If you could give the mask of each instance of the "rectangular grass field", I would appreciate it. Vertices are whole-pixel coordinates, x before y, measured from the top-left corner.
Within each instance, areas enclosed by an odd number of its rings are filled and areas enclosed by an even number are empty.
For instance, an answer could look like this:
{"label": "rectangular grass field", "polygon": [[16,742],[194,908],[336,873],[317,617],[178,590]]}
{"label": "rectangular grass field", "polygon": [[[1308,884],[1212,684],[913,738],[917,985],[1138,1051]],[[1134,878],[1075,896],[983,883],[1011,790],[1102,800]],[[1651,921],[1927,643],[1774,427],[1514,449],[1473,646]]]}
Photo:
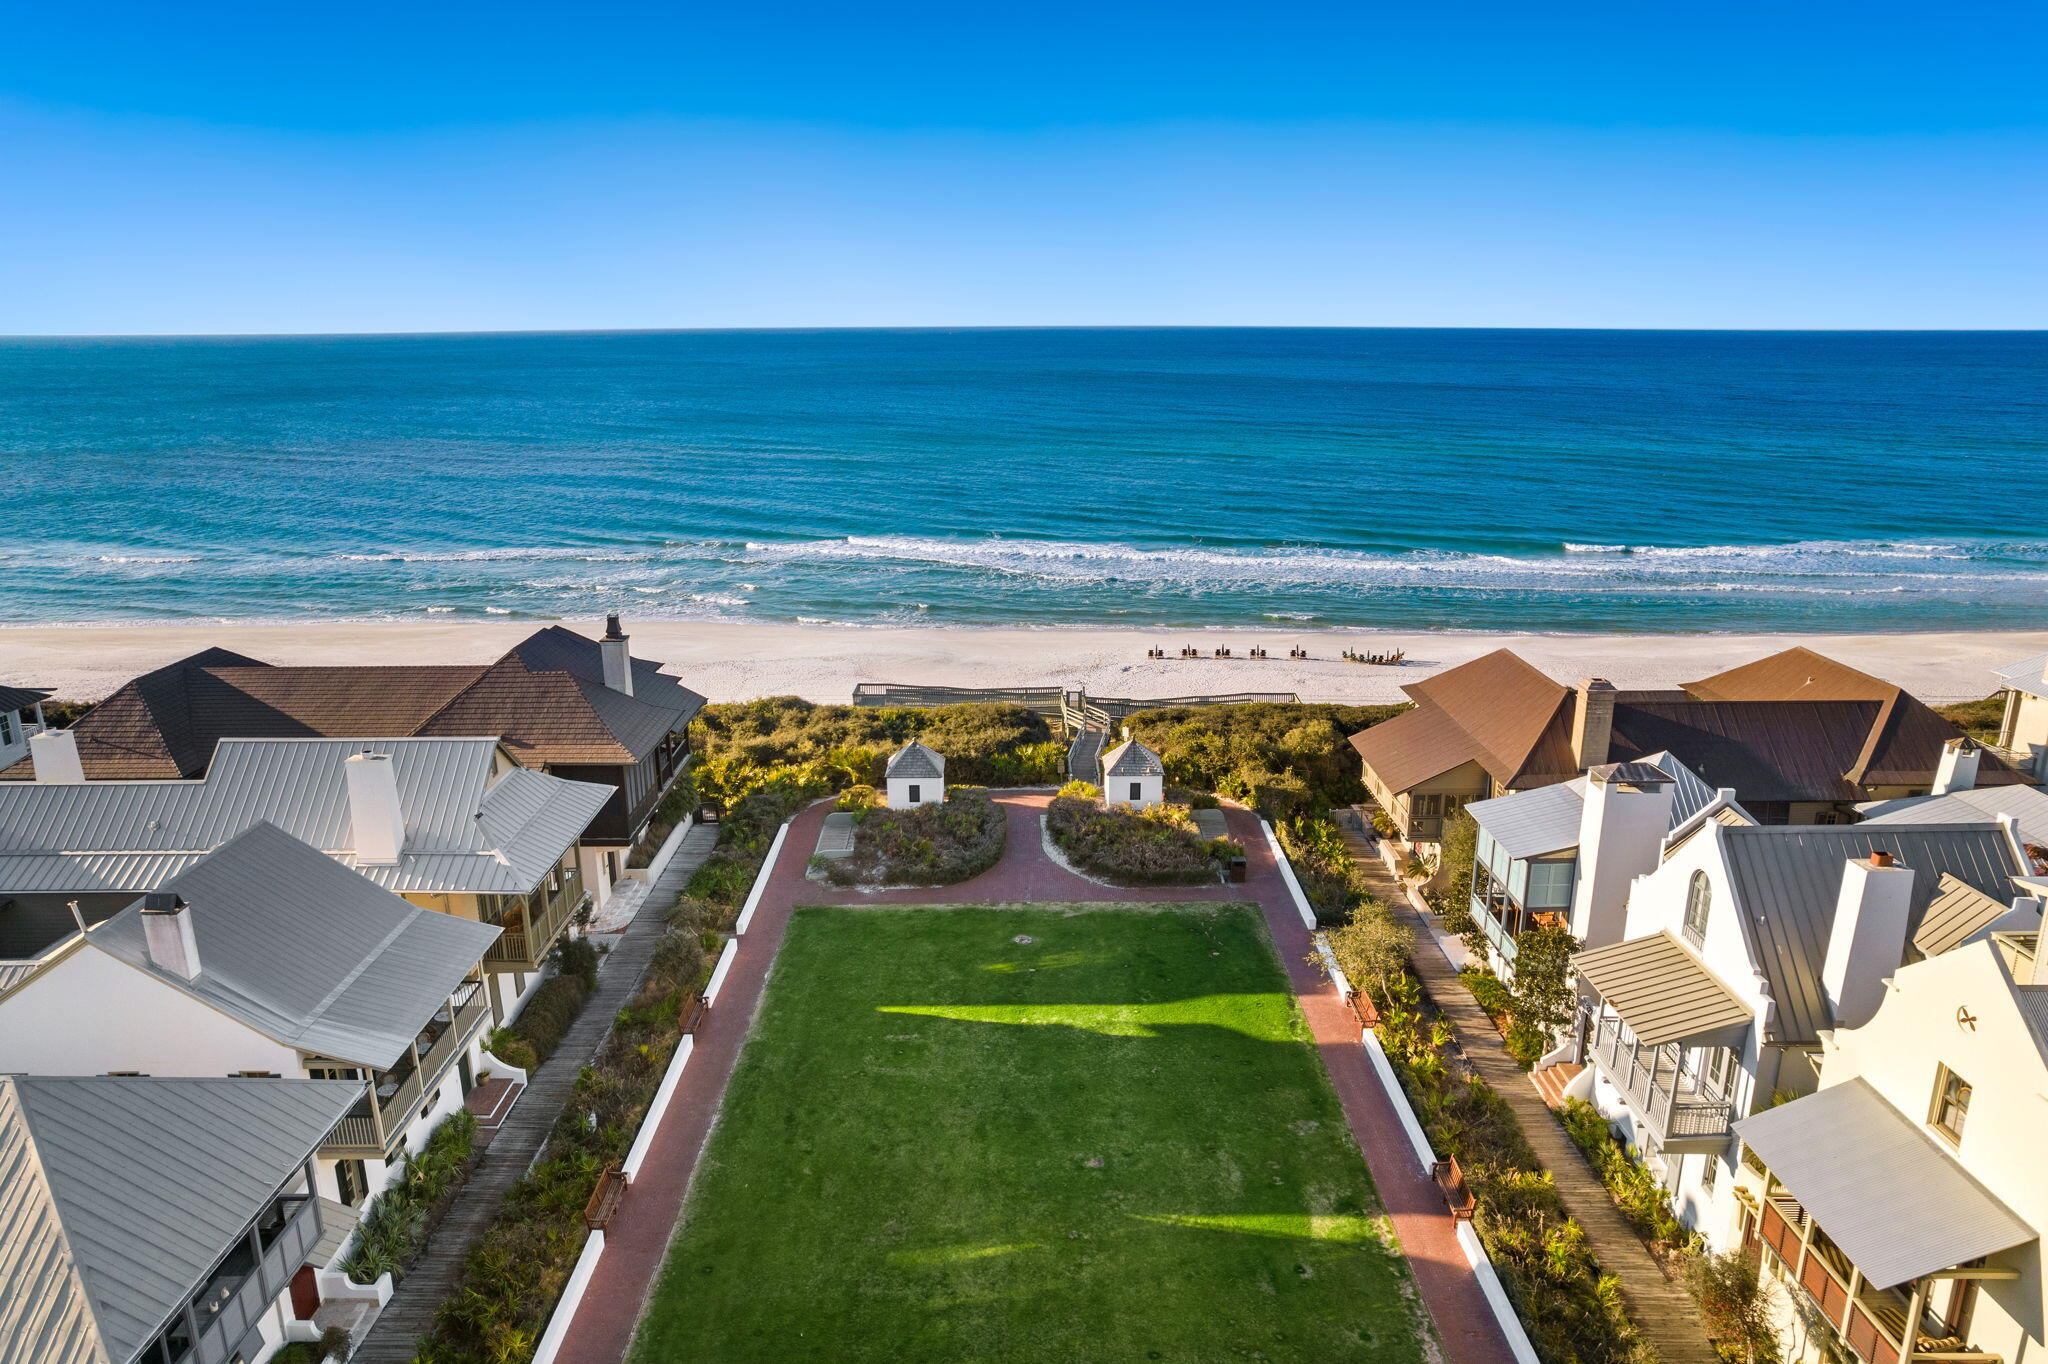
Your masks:
{"label": "rectangular grass field", "polygon": [[1358,1154],[1255,908],[1235,905],[814,908],[798,910],[635,1345],[635,1363],[776,1361],[1421,1361],[1427,1328]]}

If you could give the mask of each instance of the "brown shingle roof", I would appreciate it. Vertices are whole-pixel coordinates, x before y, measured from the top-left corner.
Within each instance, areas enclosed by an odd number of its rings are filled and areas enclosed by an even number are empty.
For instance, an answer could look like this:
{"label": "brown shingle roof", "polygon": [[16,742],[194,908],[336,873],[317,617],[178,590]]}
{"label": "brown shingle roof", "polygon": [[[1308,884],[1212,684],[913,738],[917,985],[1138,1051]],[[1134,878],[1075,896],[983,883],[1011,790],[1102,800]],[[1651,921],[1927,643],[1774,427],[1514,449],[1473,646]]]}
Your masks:
{"label": "brown shingle roof", "polygon": [[[649,660],[634,659],[634,697],[605,688],[597,643],[558,626],[539,631],[489,667],[436,665],[280,667],[214,648],[141,676],[120,689],[73,726],[86,776],[93,780],[194,778],[204,772],[221,738],[497,736],[527,764],[613,765],[637,763],[670,732],[687,724],[705,702]],[[32,762],[26,758],[0,774],[0,779],[32,779]]]}
{"label": "brown shingle roof", "polygon": [[1468,762],[1477,761],[1502,785],[1523,786],[1564,779],[1574,773],[1569,743],[1571,689],[1549,678],[1504,648],[1403,689],[1418,707],[1351,737],[1350,743],[1389,788],[1400,791]]}
{"label": "brown shingle roof", "polygon": [[1900,690],[1897,686],[1802,647],[1794,647],[1699,681],[1683,684],[1684,692],[1702,701],[1885,701]]}

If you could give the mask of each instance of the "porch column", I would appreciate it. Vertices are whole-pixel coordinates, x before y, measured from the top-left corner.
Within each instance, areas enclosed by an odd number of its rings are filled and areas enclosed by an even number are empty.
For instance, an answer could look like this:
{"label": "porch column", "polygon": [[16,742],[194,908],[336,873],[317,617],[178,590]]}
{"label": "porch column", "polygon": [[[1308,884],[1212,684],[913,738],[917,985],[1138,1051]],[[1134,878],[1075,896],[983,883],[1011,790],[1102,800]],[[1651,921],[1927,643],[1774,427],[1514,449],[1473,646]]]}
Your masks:
{"label": "porch column", "polygon": [[1921,1320],[1925,1310],[1927,1291],[1926,1280],[1922,1279],[1915,1282],[1908,1309],[1902,1336],[1900,1358],[1902,1364],[1911,1364],[1915,1353]]}

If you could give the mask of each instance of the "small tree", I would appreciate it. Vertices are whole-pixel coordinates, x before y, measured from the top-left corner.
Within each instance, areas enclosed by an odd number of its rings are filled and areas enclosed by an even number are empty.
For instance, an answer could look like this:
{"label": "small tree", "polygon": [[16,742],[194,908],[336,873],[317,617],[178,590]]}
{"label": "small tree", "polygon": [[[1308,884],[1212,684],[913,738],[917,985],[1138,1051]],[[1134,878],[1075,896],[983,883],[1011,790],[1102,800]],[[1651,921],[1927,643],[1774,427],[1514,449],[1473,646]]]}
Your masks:
{"label": "small tree", "polygon": [[1383,1002],[1395,997],[1395,982],[1403,977],[1413,942],[1413,934],[1386,906],[1368,897],[1360,902],[1350,922],[1327,931],[1327,939],[1338,964],[1355,983],[1376,985],[1376,1000]]}
{"label": "small tree", "polygon": [[1518,935],[1515,968],[1515,1015],[1518,1022],[1539,1031],[1552,1040],[1571,1022],[1576,1001],[1567,979],[1570,958],[1577,945],[1569,931],[1561,927],[1537,926]]}
{"label": "small tree", "polygon": [[1725,1357],[1747,1364],[1773,1364],[1780,1357],[1754,1250],[1692,1256],[1687,1265],[1687,1283],[1700,1308],[1708,1332]]}

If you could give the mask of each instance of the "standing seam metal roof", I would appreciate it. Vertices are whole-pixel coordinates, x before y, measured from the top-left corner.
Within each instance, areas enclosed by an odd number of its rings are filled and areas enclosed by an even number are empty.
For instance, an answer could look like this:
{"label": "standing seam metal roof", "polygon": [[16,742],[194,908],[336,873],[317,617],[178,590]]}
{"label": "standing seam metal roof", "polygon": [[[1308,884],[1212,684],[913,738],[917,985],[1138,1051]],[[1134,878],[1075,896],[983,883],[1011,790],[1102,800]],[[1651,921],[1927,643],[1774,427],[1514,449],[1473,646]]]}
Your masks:
{"label": "standing seam metal roof", "polygon": [[[534,888],[614,794],[614,788],[513,767],[493,780],[498,744],[490,738],[403,739],[223,740],[206,777],[191,781],[93,782],[77,785],[0,782],[0,886],[17,891],[78,891],[153,888],[259,820],[269,821],[395,891],[519,894]],[[390,755],[406,825],[405,851],[396,866],[356,866],[345,774],[346,759],[366,750]]]}
{"label": "standing seam metal roof", "polygon": [[361,1087],[353,1082],[272,1079],[0,1076],[0,1287],[0,1364],[124,1364],[136,1356],[360,1097]]}
{"label": "standing seam metal roof", "polygon": [[1135,740],[1127,740],[1103,756],[1102,760],[1105,777],[1164,776],[1163,762],[1157,753]]}
{"label": "standing seam metal roof", "polygon": [[1732,1045],[1753,1018],[1752,1011],[1736,994],[1666,931],[1582,952],[1572,959],[1581,980],[1614,1007],[1643,1046],[1658,1047],[1670,1043]]}
{"label": "standing seam metal roof", "polygon": [[890,757],[885,768],[885,777],[891,779],[927,778],[942,779],[945,762],[944,756],[920,742],[912,740]]}
{"label": "standing seam metal roof", "polygon": [[1915,872],[1912,927],[1916,929],[1945,872],[1993,898],[2009,895],[2011,878],[2023,872],[2001,825],[1889,825],[1716,827],[1754,962],[1768,982],[1776,1005],[1765,1030],[1772,1041],[1795,1045],[1816,1045],[1818,1031],[1832,1024],[1820,981],[1846,863],[1880,850],[1893,853],[1899,864]]}
{"label": "standing seam metal roof", "polygon": [[147,952],[138,902],[89,931],[88,942],[289,1047],[370,1068],[390,1067],[480,960],[502,929],[409,904],[270,825],[259,823],[166,885],[189,902],[201,971],[190,981],[154,966]]}

